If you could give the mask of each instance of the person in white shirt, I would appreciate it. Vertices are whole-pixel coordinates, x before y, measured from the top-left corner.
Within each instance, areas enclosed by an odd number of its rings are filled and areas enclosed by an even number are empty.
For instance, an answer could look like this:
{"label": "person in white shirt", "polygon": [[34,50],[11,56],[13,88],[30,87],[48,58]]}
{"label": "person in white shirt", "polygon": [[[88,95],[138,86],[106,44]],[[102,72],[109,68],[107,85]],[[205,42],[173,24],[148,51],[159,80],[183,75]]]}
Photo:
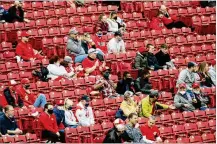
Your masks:
{"label": "person in white shirt", "polygon": [[79,125],[84,126],[89,126],[94,124],[95,123],[94,121],[94,117],[92,109],[89,105],[90,98],[88,96],[84,95],[85,96],[82,96],[80,101],[77,105],[76,110],[76,117],[79,123]]}
{"label": "person in white shirt", "polygon": [[60,77],[64,77],[69,78],[73,76],[74,75],[74,71],[73,71],[69,73],[66,71],[65,67],[60,65],[60,60],[58,56],[53,56],[49,61],[50,64],[47,67],[47,68],[49,72],[50,73],[46,76],[49,78],[51,78],[51,80],[54,80]]}
{"label": "person in white shirt", "polygon": [[72,110],[73,102],[73,101],[67,98],[67,100],[66,98],[64,103],[65,117],[65,123],[67,127],[76,128],[78,126],[78,122],[76,121],[76,117],[74,115]]}
{"label": "person in white shirt", "polygon": [[108,53],[112,53],[115,54],[120,53],[124,53],[126,52],[125,47],[124,41],[123,41],[121,32],[117,31],[119,32],[115,32],[114,37],[115,38],[113,38],[109,41],[107,45]]}
{"label": "person in white shirt", "polygon": [[212,60],[214,61],[211,61],[211,66],[209,68],[208,73],[214,85],[216,85],[216,60]]}

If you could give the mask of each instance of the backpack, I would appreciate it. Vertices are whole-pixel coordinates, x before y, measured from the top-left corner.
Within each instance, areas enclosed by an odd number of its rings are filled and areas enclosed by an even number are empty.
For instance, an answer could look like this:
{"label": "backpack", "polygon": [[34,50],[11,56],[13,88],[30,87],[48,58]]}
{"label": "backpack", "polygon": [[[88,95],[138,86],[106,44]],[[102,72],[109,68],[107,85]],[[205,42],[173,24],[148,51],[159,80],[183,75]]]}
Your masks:
{"label": "backpack", "polygon": [[41,64],[40,65],[40,71],[36,70],[33,71],[33,75],[37,77],[42,81],[44,82],[48,82],[49,78],[48,80],[47,76],[49,73],[48,69],[46,68],[48,67],[46,67]]}

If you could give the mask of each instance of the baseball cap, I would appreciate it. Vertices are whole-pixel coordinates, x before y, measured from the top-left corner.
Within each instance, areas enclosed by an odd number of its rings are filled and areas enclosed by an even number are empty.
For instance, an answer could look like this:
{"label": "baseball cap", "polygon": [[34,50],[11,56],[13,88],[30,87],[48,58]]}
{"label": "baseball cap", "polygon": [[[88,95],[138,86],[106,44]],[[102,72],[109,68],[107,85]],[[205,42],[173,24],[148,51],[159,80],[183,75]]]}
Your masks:
{"label": "baseball cap", "polygon": [[84,100],[88,102],[90,101],[90,99],[87,95],[83,95],[81,98],[81,100]]}
{"label": "baseball cap", "polygon": [[21,31],[21,37],[29,37],[29,34],[28,33],[23,31],[22,33]]}
{"label": "baseball cap", "polygon": [[64,101],[62,100],[57,100],[55,101],[56,105],[60,106],[64,105]]}
{"label": "baseball cap", "polygon": [[159,96],[159,92],[156,90],[152,90],[149,95],[149,96],[153,98],[153,97],[157,96],[158,97]]}
{"label": "baseball cap", "polygon": [[125,123],[122,119],[118,118],[112,123],[115,125],[123,124],[124,126]]}
{"label": "baseball cap", "polygon": [[188,64],[188,68],[194,67],[198,65],[194,62],[189,62]]}
{"label": "baseball cap", "polygon": [[179,88],[186,88],[186,84],[185,83],[181,83],[180,85],[179,83]]}
{"label": "baseball cap", "polygon": [[77,32],[76,28],[72,28],[69,32],[69,34],[78,34],[78,30]]}
{"label": "baseball cap", "polygon": [[198,83],[193,83],[192,88],[196,89],[194,88],[200,88],[200,84]]}
{"label": "baseball cap", "polygon": [[114,36],[118,36],[122,37],[122,35],[120,31],[116,31],[114,34]]}
{"label": "baseball cap", "polygon": [[88,50],[88,54],[93,53],[97,54],[99,52],[95,49],[91,48]]}
{"label": "baseball cap", "polygon": [[147,52],[145,51],[147,50],[143,47],[142,47],[137,50],[141,53]]}
{"label": "baseball cap", "polygon": [[71,63],[73,63],[72,58],[69,56],[65,56],[64,59],[64,61]]}
{"label": "baseball cap", "polygon": [[10,80],[9,82],[9,86],[13,86],[17,84],[18,83],[14,80]]}
{"label": "baseball cap", "polygon": [[25,78],[24,77],[21,81],[21,84],[26,84],[30,83],[29,79]]}

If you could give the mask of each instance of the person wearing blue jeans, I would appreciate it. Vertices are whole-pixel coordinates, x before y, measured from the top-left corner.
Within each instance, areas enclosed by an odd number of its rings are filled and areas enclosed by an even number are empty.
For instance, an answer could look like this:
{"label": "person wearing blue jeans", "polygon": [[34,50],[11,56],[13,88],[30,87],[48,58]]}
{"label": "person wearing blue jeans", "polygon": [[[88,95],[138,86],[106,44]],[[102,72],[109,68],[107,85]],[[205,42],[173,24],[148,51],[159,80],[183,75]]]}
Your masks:
{"label": "person wearing blue jeans", "polygon": [[[82,63],[82,62],[88,55],[89,54],[85,54],[83,55],[79,55],[75,57],[75,63]],[[97,57],[100,61],[102,60],[98,58],[101,56],[102,58],[105,54],[99,49],[97,49],[95,50],[99,53],[97,53]]]}
{"label": "person wearing blue jeans", "polygon": [[45,107],[43,106],[47,103],[46,96],[43,94],[39,94],[39,95],[36,99],[33,105],[35,107]]}

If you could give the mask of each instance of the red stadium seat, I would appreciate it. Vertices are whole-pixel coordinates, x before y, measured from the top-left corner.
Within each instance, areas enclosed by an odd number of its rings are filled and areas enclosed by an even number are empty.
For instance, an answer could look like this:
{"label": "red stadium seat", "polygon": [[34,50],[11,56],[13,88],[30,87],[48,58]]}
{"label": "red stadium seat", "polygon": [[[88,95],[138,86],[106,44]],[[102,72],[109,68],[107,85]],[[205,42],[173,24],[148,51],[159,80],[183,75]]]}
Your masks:
{"label": "red stadium seat", "polygon": [[91,133],[93,136],[93,138],[98,137],[102,137],[104,133],[101,125],[99,124],[93,124],[95,125],[91,125],[90,128]]}
{"label": "red stadium seat", "polygon": [[62,93],[60,92],[50,92],[49,95],[52,100],[63,99]]}
{"label": "red stadium seat", "polygon": [[161,114],[160,116],[160,120],[163,124],[165,126],[172,126],[173,125],[173,121],[171,115],[167,115]]}
{"label": "red stadium seat", "polygon": [[19,69],[17,63],[6,62],[5,64],[7,71],[15,71]]}
{"label": "red stadium seat", "polygon": [[196,111],[195,109],[194,114],[197,119],[197,120],[206,121],[207,119],[207,117],[205,111],[197,110]]}
{"label": "red stadium seat", "polygon": [[196,57],[196,62],[198,62],[198,63],[206,61],[206,56],[202,56],[201,54],[201,56],[199,55],[197,56]]}
{"label": "red stadium seat", "polygon": [[24,78],[29,78],[27,79],[32,80],[33,79],[32,72],[21,71],[20,73],[19,71],[19,75],[21,79]]}
{"label": "red stadium seat", "polygon": [[202,52],[203,54],[201,47],[198,45],[192,45],[191,48],[192,53],[195,55]]}
{"label": "red stadium seat", "polygon": [[56,9],[55,12],[56,17],[62,17],[66,15],[66,13],[65,8],[60,8],[62,9]]}
{"label": "red stadium seat", "polygon": [[202,137],[197,135],[198,136],[190,136],[190,137],[189,140],[190,138],[190,143],[201,143],[202,141]]}
{"label": "red stadium seat", "polygon": [[43,1],[42,4],[45,9],[53,8],[53,2],[47,1]]}
{"label": "red stadium seat", "polygon": [[36,134],[27,133],[26,135],[27,143],[39,143],[40,139],[37,138]]}
{"label": "red stadium seat", "polygon": [[58,19],[56,18],[51,18],[47,20],[47,26],[51,27],[54,26],[54,28],[57,24],[58,26]]}
{"label": "red stadium seat", "polygon": [[177,143],[189,143],[190,141],[190,139],[185,137],[181,138],[179,138],[177,139]]}
{"label": "red stadium seat", "polygon": [[165,143],[176,143],[176,140],[172,139],[168,139],[163,142]]}
{"label": "red stadium seat", "polygon": [[15,135],[14,140],[15,138],[15,143],[26,143],[27,142],[26,137],[25,135]]}
{"label": "red stadium seat", "polygon": [[101,124],[103,129],[104,133],[108,133],[106,132],[111,129],[112,127],[113,129],[113,125],[114,126],[112,122],[104,122]]}
{"label": "red stadium seat", "polygon": [[64,132],[65,132],[65,137],[66,143],[81,143],[80,137],[77,131],[77,129],[73,128],[69,128],[67,127]]}
{"label": "red stadium seat", "polygon": [[93,99],[91,102],[91,105],[94,111],[95,110],[105,111],[105,107],[104,103],[102,99]]}
{"label": "red stadium seat", "polygon": [[87,8],[83,7],[78,7],[77,9],[77,13],[81,15],[88,13],[87,12]]}
{"label": "red stadium seat", "polygon": [[40,28],[39,27],[41,28],[42,27],[47,27],[47,24],[45,19],[39,19],[37,20],[36,21],[36,27]]}
{"label": "red stadium seat", "polygon": [[96,120],[96,122],[101,123],[105,121],[108,121],[108,119],[106,115],[105,111],[98,111],[98,110],[94,112],[95,117],[94,117]]}
{"label": "red stadium seat", "polygon": [[0,51],[8,51],[12,50],[12,43],[7,42],[3,41],[0,46]]}
{"label": "red stadium seat", "polygon": [[215,143],[216,142],[215,137],[213,134],[206,134],[206,133],[202,135],[202,139],[203,143]]}
{"label": "red stadium seat", "polygon": [[44,17],[44,12],[42,11],[35,11],[33,14],[33,15],[35,19],[39,19]]}
{"label": "red stadium seat", "polygon": [[80,97],[84,95],[87,95],[87,91],[85,90],[79,89],[75,89],[75,95],[78,97]]}
{"label": "red stadium seat", "polygon": [[214,109],[206,109],[206,111],[205,111],[207,116],[208,116],[209,119],[215,118],[216,116],[216,110]]}
{"label": "red stadium seat", "polygon": [[161,137],[167,139],[173,139],[174,137],[173,132],[171,127],[160,127],[159,129]]}
{"label": "red stadium seat", "polygon": [[42,2],[32,2],[32,8],[36,10],[37,9],[38,10],[39,9],[43,9],[43,7]]}
{"label": "red stadium seat", "polygon": [[210,130],[209,125],[207,121],[205,122],[198,121],[196,124],[197,124],[198,130],[202,131],[204,133],[210,133]]}
{"label": "red stadium seat", "polygon": [[108,109],[117,110],[117,105],[115,101],[115,99],[105,98],[104,99],[104,103],[107,108]]}
{"label": "red stadium seat", "polygon": [[65,27],[65,26],[69,25],[69,21],[68,17],[61,17],[61,19],[60,17],[58,21],[59,25],[64,26],[64,27],[62,27],[59,29],[63,28],[64,30]]}
{"label": "red stadium seat", "polygon": [[184,126],[187,133],[191,135],[196,135],[200,132],[199,131],[196,124],[194,123],[185,123]]}
{"label": "red stadium seat", "polygon": [[187,135],[186,130],[185,132],[185,127],[182,125],[174,125],[172,126],[173,132],[174,133],[176,137],[186,137]]}
{"label": "red stadium seat", "polygon": [[209,120],[208,122],[209,126],[212,130],[216,130],[216,120]]}
{"label": "red stadium seat", "polygon": [[14,137],[8,136],[6,135],[2,137],[3,144],[4,143],[14,143],[15,141]]}

